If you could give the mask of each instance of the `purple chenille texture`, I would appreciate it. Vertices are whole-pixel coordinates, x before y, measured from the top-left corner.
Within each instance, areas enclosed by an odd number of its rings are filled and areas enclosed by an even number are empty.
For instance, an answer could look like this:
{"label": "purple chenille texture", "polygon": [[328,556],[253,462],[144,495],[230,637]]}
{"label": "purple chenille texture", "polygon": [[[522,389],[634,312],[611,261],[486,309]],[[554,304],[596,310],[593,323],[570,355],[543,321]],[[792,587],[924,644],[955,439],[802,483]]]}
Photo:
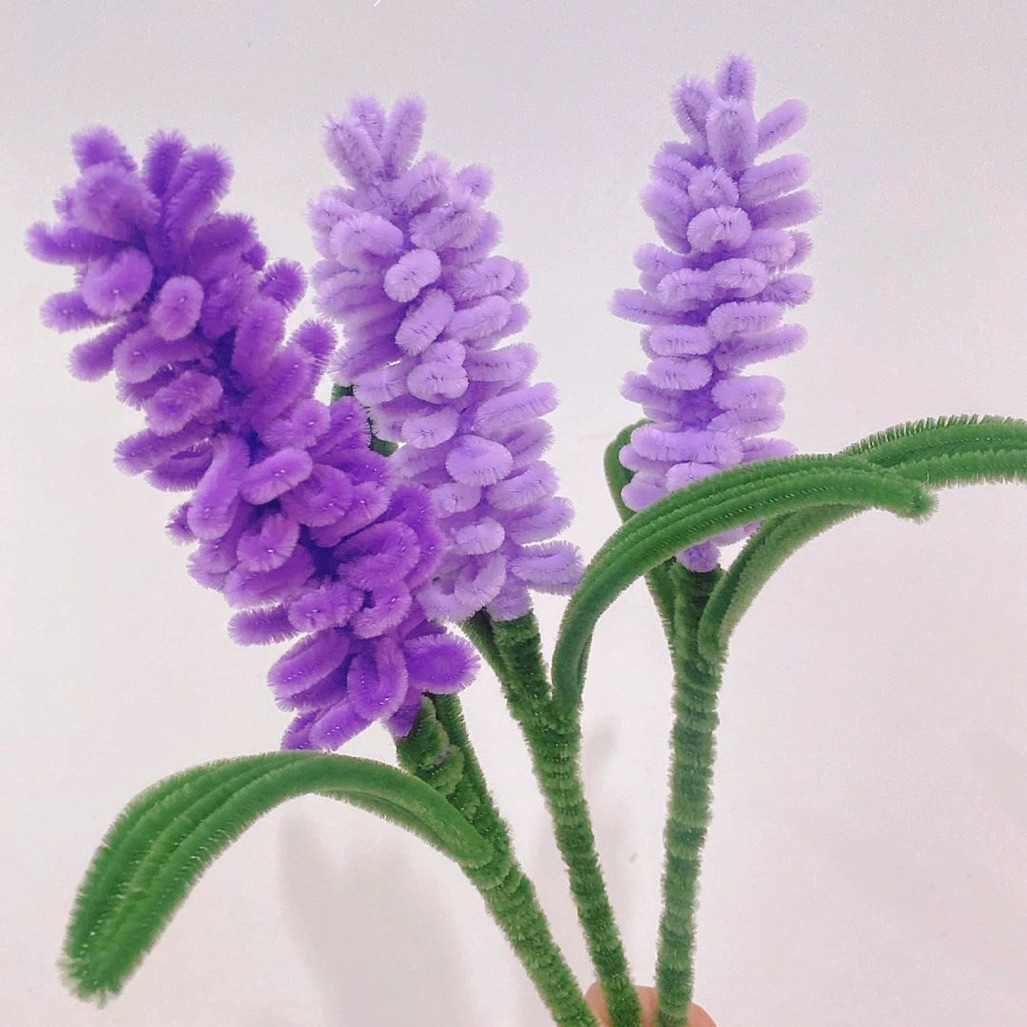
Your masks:
{"label": "purple chenille texture", "polygon": [[[783,387],[775,377],[738,373],[752,364],[791,352],[805,343],[805,330],[797,324],[781,324],[787,308],[803,304],[811,294],[812,279],[793,270],[811,251],[809,236],[788,229],[812,219],[818,207],[812,195],[802,188],[811,170],[805,156],[789,155],[757,162],[761,155],[796,133],[806,122],[806,108],[797,100],[787,100],[757,121],[753,108],[755,72],[747,58],[732,55],[722,65],[714,83],[685,79],[672,91],[671,107],[688,140],[666,142],[652,161],[650,183],[642,193],[643,207],[652,219],[663,245],[645,244],[635,255],[641,289],[617,291],[610,308],[618,316],[643,325],[642,347],[650,362],[643,373],[628,373],[622,392],[641,406],[650,423],[636,428],[619,458],[634,477],[622,492],[623,503],[636,512],[691,482],[735,465],[791,455],[795,449],[785,440],[765,437],[781,426]],[[756,526],[749,524],[682,551],[677,559],[693,571],[710,571],[719,563],[719,546],[741,539]]]}
{"label": "purple chenille texture", "polygon": [[95,127],[72,140],[81,177],[57,199],[58,224],[30,227],[27,248],[40,260],[74,266],[76,288],[46,301],[42,320],[57,330],[104,327],[72,350],[72,371],[92,381],[114,370],[119,397],[145,414],[146,428],[117,446],[117,463],[163,490],[192,493],[170,518],[169,533],[178,542],[195,543],[189,572],[237,608],[229,633],[243,645],[299,639],[271,668],[269,682],[279,706],[295,714],[282,747],[335,749],[376,720],[398,737],[410,731],[424,694],[456,692],[473,678],[478,660],[469,645],[428,620],[415,595],[433,576],[443,555],[443,540],[426,489],[396,479],[386,458],[371,450],[366,412],[350,397],[328,405],[312,398],[336,344],[331,326],[316,320],[304,322],[286,339],[286,318],[307,287],[300,266],[288,261],[268,262],[250,217],[217,212],[232,175],[228,160],[214,147],[193,148],[177,133],[153,136],[140,169],[110,129]]}
{"label": "purple chenille texture", "polygon": [[329,120],[325,134],[325,151],[347,183],[324,192],[311,206],[311,222],[321,259],[312,275],[320,311],[343,325],[346,340],[333,369],[340,383],[353,386],[355,396],[370,409],[377,434],[400,446],[393,459],[401,479],[428,488],[445,540],[445,554],[433,580],[418,593],[424,608],[437,620],[460,621],[483,609],[496,620],[516,619],[531,610],[530,590],[559,594],[571,593],[582,573],[579,553],[571,543],[556,539],[573,518],[569,501],[556,495],[556,472],[540,458],[551,441],[551,426],[542,418],[557,405],[553,385],[529,381],[538,359],[534,347],[523,341],[500,345],[523,328],[529,315],[520,300],[528,282],[521,264],[493,252],[501,235],[497,218],[482,207],[490,188],[490,172],[477,165],[454,171],[443,158],[429,153],[416,160],[426,113],[420,98],[400,99],[388,113],[372,98],[353,100],[347,117]]}

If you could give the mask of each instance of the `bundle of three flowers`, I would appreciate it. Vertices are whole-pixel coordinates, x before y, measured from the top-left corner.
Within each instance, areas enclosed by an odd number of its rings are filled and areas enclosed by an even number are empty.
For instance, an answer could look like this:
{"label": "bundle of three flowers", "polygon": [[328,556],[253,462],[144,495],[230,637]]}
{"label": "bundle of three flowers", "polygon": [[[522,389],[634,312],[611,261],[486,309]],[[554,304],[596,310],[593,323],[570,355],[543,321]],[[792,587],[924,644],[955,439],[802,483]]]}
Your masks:
{"label": "bundle of three flowers", "polygon": [[[116,993],[209,860],[260,814],[294,793],[324,791],[394,819],[453,856],[480,891],[559,1025],[595,1023],[517,860],[464,728],[456,695],[476,674],[479,653],[489,662],[523,731],[550,811],[610,1020],[619,1027],[638,1025],[641,1012],[604,886],[577,766],[581,696],[590,641],[599,616],[631,581],[645,574],[666,629],[675,669],[671,794],[657,980],[662,1027],[684,1023],[692,999],[695,889],[709,810],[717,691],[730,630],[767,577],[803,540],[870,505],[921,518],[934,502],[923,486],[1023,477],[1027,470],[1027,426],[1012,420],[966,418],[921,422],[873,437],[839,457],[794,457],[787,442],[767,436],[781,425],[781,384],[746,368],[803,344],[803,330],[782,317],[810,296],[811,279],[795,270],[810,251],[809,237],[793,229],[816,213],[803,156],[761,157],[804,125],[805,107],[791,100],[756,119],[752,65],[729,57],[713,83],[685,79],[671,97],[685,139],[661,147],[642,198],[661,241],[635,253],[640,288],[616,293],[613,312],[641,324],[646,370],[627,375],[623,391],[646,415],[610,446],[605,467],[624,523],[583,571],[576,548],[560,538],[572,515],[545,454],[556,390],[531,380],[538,354],[517,336],[527,323],[524,268],[497,252],[500,224],[485,205],[491,176],[479,165],[456,170],[434,153],[418,157],[425,112],[419,99],[401,100],[389,112],[367,97],[327,124],[323,145],[346,184],[326,190],[309,208],[319,262],[310,270],[319,312],[344,328],[341,346],[327,320],[308,320],[287,335],[286,320],[306,290],[306,275],[295,262],[270,260],[249,217],[219,211],[231,173],[222,153],[166,133],[152,138],[140,168],[109,129],[83,131],[72,144],[81,176],[57,199],[58,225],[32,227],[28,247],[38,258],[75,267],[76,288],[46,301],[43,320],[55,329],[102,329],[71,352],[73,373],[90,380],[115,372],[119,398],[143,412],[146,428],[118,445],[118,464],[164,490],[190,493],[168,522],[172,539],[191,544],[190,573],[236,608],[230,634],[242,644],[291,643],[268,673],[275,700],[293,715],[282,748],[334,750],[379,720],[395,737],[402,770],[342,756],[284,752],[214,764],[168,779],[136,799],[112,830],[83,887],[65,949],[65,968],[81,995]],[[542,661],[531,591],[571,595],[549,675]],[[719,567],[720,547],[757,533],[725,572]],[[338,382],[330,404],[314,397],[326,371]]]}

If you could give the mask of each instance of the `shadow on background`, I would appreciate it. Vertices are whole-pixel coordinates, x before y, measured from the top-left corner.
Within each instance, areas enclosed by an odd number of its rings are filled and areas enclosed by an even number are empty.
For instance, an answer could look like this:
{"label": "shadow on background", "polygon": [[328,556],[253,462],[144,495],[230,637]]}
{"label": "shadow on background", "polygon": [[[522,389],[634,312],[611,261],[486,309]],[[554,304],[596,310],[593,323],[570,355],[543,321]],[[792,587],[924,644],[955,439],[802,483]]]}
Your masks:
{"label": "shadow on background", "polygon": [[462,957],[455,924],[441,902],[434,905],[429,881],[413,876],[401,853],[380,842],[369,845],[359,859],[343,863],[332,858],[324,849],[316,829],[297,815],[282,833],[280,876],[285,917],[310,974],[323,996],[326,1024],[411,1027],[426,1023],[425,995],[429,995],[428,1008],[449,1007],[433,1021],[455,1027],[482,1027],[477,1011],[469,1006],[461,980]]}
{"label": "shadow on background", "polygon": [[[323,997],[326,1023],[415,1026],[427,1022],[424,995],[429,994],[428,1009],[448,1008],[433,1020],[451,1027],[485,1027],[462,986],[463,961],[458,926],[443,902],[433,903],[430,882],[413,875],[401,852],[380,841],[368,846],[359,859],[343,863],[326,852],[316,828],[302,816],[293,816],[281,834],[280,875],[285,918],[310,974]],[[605,875],[612,895],[629,895],[628,848],[624,822],[604,785],[617,730],[612,722],[591,731],[584,744],[583,759],[591,809]],[[527,845],[515,843],[528,866],[547,869],[532,874],[540,902],[550,919],[557,940],[581,937],[566,875],[551,835],[551,823],[540,796],[535,828]],[[513,966],[511,995],[501,1001],[515,1013],[511,1022],[524,1027],[549,1027],[550,1019],[520,963]],[[565,954],[573,967],[589,967],[583,940]],[[632,911],[622,900],[615,912],[619,923],[627,923]],[[288,1027],[283,1023],[262,1020],[252,1027]],[[592,981],[590,969],[582,989]]]}

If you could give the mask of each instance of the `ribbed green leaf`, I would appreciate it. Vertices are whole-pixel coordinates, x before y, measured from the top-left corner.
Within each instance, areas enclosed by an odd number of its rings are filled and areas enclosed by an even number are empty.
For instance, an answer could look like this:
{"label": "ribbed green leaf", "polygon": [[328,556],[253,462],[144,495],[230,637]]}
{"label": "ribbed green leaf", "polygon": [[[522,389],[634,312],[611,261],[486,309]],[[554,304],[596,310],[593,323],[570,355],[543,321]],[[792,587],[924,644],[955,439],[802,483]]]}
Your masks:
{"label": "ribbed green leaf", "polygon": [[369,760],[321,753],[275,752],[204,764],[173,776],[144,791],[129,804],[107,834],[82,883],[66,938],[62,964],[71,988],[81,997],[103,999],[119,992],[209,864],[255,820],[289,798],[305,794],[318,794],[340,799],[384,817],[412,831],[468,869],[482,864],[490,857],[490,847],[446,800],[428,785],[395,768]]}
{"label": "ribbed green leaf", "polygon": [[[1016,419],[968,415],[911,422],[887,429],[850,446],[843,453],[861,457],[874,465],[886,468],[932,488],[990,482],[1027,480],[1027,422]],[[734,628],[770,576],[791,554],[820,533],[861,511],[852,507],[825,506],[781,515],[766,520],[734,561],[711,596],[699,627],[699,646],[706,659],[721,661]]]}
{"label": "ribbed green leaf", "polygon": [[756,463],[726,470],[675,492],[633,516],[605,543],[588,567],[565,612],[553,659],[554,702],[564,715],[573,712],[580,698],[589,646],[598,618],[629,584],[681,550],[735,526],[785,512],[832,503],[879,506],[906,517],[923,517],[933,508],[931,496],[907,478],[854,457],[804,456]]}
{"label": "ribbed green leaf", "polygon": [[1021,449],[1027,442],[1027,422],[1022,419],[984,415],[953,415],[945,417],[921,419],[896,425],[874,434],[845,448],[843,454],[862,455],[883,466],[895,466],[911,461],[977,451],[1006,448]]}
{"label": "ribbed green leaf", "polygon": [[628,444],[635,429],[650,422],[644,419],[623,428],[607,447],[604,453],[604,471],[611,496],[622,521],[629,519],[634,514],[624,503],[620,493],[630,481],[633,475],[620,462],[620,452]]}

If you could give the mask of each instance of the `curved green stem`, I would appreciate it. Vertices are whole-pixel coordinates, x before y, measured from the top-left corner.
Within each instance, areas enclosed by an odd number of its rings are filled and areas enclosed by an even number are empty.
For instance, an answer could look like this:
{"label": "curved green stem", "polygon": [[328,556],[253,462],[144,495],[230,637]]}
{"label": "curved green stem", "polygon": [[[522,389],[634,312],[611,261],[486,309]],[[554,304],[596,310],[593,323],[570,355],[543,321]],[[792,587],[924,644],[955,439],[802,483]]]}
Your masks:
{"label": "curved green stem", "polygon": [[554,701],[562,714],[574,714],[580,701],[592,634],[600,616],[632,581],[673,556],[676,552],[726,530],[770,515],[831,503],[856,506],[877,505],[906,517],[922,517],[931,511],[933,499],[911,480],[853,457],[796,457],[753,464],[727,470],[674,492],[628,520],[594,556],[565,612],[553,660]]}
{"label": "curved green stem", "polygon": [[492,634],[507,671],[501,679],[510,709],[521,728],[529,748],[534,768],[553,822],[557,844],[563,859],[592,962],[604,995],[612,1027],[638,1027],[641,1020],[641,1006],[629,972],[621,938],[614,919],[600,865],[581,776],[580,759],[581,735],[577,718],[559,717],[548,698],[548,684],[537,623],[532,613],[520,619],[493,623]]}
{"label": "curved green stem", "polygon": [[517,862],[511,846],[508,828],[496,809],[466,733],[456,696],[438,696],[425,700],[413,730],[396,743],[402,765],[441,792],[490,845],[491,857],[480,865],[464,866],[464,872],[481,894],[492,915],[504,933],[559,1027],[596,1027],[596,1020],[584,1001],[581,990],[554,939],[531,882]]}
{"label": "curved green stem", "polygon": [[[769,517],[727,571],[695,576],[671,561],[649,570],[647,580],[668,635],[675,671],[670,810],[668,817],[657,979],[661,1027],[677,1027],[686,1021],[693,988],[694,921],[700,856],[708,825],[720,673],[730,632],[769,576],[797,548],[823,530],[878,503],[870,501],[841,503],[825,493],[821,501]],[[890,468],[911,480],[932,487],[974,482],[1027,479],[1027,423],[1013,419],[970,416],[922,421],[890,428],[846,449],[843,454],[859,457],[880,468]],[[605,466],[611,493],[623,520],[633,517],[619,496],[630,475],[619,463],[619,453],[635,426],[628,427],[607,448]],[[587,657],[590,632],[579,647],[583,659]],[[724,475],[717,475],[719,487],[725,486]]]}
{"label": "curved green stem", "polygon": [[[694,987],[695,916],[700,860],[709,820],[719,673],[698,657],[698,625],[712,592],[724,574],[719,567],[707,573],[692,572],[673,559],[648,571],[646,580],[663,624],[674,669],[673,727],[671,737],[671,785],[667,816],[658,957],[656,974],[661,1027],[673,1027],[686,1022]],[[620,451],[640,422],[624,428],[605,450],[604,468],[610,493],[623,522],[633,516],[620,495],[633,475],[620,463]]]}

